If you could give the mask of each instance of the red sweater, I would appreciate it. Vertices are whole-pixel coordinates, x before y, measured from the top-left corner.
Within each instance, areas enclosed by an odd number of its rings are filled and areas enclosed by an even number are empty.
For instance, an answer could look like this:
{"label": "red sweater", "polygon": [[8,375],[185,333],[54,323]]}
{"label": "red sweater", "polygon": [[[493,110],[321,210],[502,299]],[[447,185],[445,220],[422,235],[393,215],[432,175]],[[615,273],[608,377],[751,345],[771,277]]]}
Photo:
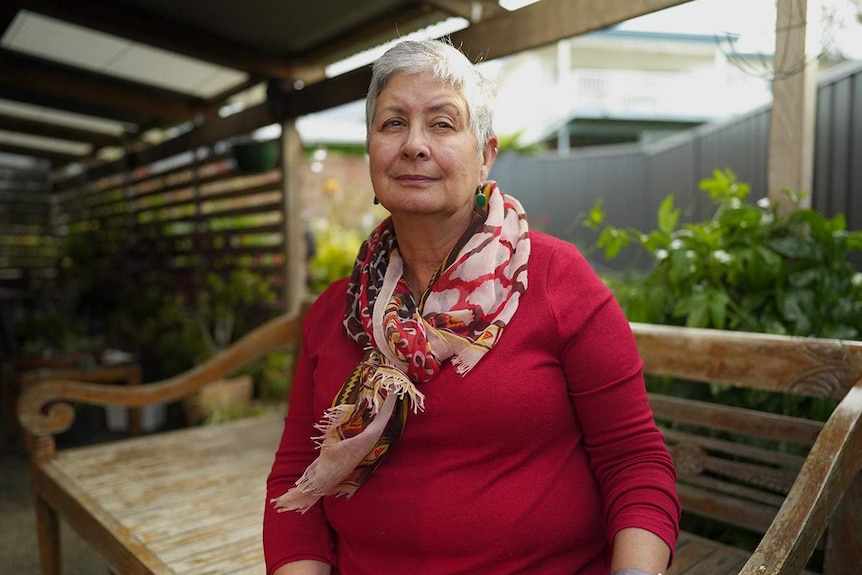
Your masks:
{"label": "red sweater", "polygon": [[[675,470],[647,403],[639,356],[627,322],[613,297],[572,244],[532,231],[527,290],[500,341],[466,376],[459,376],[448,362],[436,378],[422,386],[426,411],[409,415],[403,435],[380,466],[351,499],[326,497],[304,515],[297,512],[276,513],[268,503],[264,518],[264,544],[268,573],[291,560],[314,559],[334,564],[339,575],[424,574],[608,575],[613,537],[623,527],[640,527],[659,535],[673,550],[678,532],[679,505],[675,489]],[[316,456],[313,427],[363,353],[342,328],[347,280],[335,282],[310,308],[304,325],[304,347],[299,358],[285,429],[268,482],[268,499],[286,492]]]}

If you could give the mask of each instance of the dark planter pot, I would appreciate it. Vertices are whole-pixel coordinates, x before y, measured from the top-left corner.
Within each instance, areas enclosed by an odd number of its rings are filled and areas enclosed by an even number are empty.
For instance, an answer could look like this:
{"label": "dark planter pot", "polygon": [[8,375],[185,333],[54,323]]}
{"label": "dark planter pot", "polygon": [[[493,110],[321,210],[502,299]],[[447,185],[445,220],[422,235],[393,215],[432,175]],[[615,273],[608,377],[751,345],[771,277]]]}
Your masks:
{"label": "dark planter pot", "polygon": [[278,140],[272,140],[270,141],[250,141],[233,144],[231,147],[238,171],[244,174],[257,174],[266,172],[272,170],[278,165],[280,158],[280,144]]}

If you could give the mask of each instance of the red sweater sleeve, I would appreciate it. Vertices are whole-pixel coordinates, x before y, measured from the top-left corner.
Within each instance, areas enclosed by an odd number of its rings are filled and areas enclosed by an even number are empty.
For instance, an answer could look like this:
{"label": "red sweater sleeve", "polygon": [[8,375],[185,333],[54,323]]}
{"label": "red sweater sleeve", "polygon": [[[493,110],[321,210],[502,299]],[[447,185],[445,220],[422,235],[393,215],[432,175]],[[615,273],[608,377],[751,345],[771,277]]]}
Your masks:
{"label": "red sweater sleeve", "polygon": [[267,501],[264,514],[263,529],[263,545],[268,575],[287,562],[308,559],[336,564],[335,550],[332,536],[320,501],[303,515],[294,511],[278,513],[270,502],[294,486],[295,482],[316,457],[318,452],[311,435],[321,414],[315,413],[314,402],[313,361],[309,353],[309,347],[313,345],[315,318],[322,314],[343,313],[343,297],[338,301],[340,307],[335,305],[333,298],[323,294],[307,313],[303,330],[303,343],[302,350],[297,360],[288,412],[282,437],[272,468],[267,480]]}
{"label": "red sweater sleeve", "polygon": [[586,450],[604,499],[606,531],[609,545],[618,531],[629,526],[645,529],[661,537],[672,551],[677,539],[680,508],[675,486],[676,472],[662,436],[655,424],[645,391],[641,360],[628,322],[610,291],[595,274],[574,246],[562,244],[548,266],[548,290],[560,289],[560,293],[549,294],[560,339],[564,344],[561,357],[574,407],[582,426]]}

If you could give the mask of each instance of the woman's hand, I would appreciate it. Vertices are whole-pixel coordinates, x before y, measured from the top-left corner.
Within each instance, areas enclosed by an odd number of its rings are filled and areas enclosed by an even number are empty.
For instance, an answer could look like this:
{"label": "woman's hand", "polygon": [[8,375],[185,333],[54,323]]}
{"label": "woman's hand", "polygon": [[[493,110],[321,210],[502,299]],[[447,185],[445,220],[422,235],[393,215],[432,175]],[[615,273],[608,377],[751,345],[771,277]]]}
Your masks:
{"label": "woman's hand", "polygon": [[312,560],[303,560],[299,561],[293,562],[284,565],[275,571],[272,575],[330,575],[331,571],[331,567],[329,564]]}

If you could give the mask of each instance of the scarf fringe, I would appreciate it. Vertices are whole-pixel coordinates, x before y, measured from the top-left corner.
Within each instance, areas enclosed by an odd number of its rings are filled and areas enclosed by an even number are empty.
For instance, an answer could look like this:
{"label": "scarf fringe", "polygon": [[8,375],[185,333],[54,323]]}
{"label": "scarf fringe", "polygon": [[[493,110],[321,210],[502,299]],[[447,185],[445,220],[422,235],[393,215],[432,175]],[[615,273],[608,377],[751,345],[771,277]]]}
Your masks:
{"label": "scarf fringe", "polygon": [[325,411],[320,422],[314,424],[315,429],[321,432],[320,436],[311,437],[319,449],[330,440],[337,441],[337,437],[336,430],[342,425],[351,419],[357,407],[356,404],[340,404],[329,408]]}
{"label": "scarf fringe", "polygon": [[[382,405],[381,400],[391,393],[402,399],[406,396],[410,402],[410,406],[414,414],[424,410],[424,396],[402,371],[390,362],[375,349],[365,363],[373,368],[367,384],[371,390],[359,396],[365,398],[367,405],[373,416],[377,417]],[[325,411],[320,422],[313,425],[322,434],[313,438],[318,448],[322,448],[325,444],[341,441],[337,430],[353,418],[363,402],[361,399],[355,403],[334,405]]]}
{"label": "scarf fringe", "polygon": [[392,393],[396,395],[399,399],[403,399],[405,396],[409,399],[411,408],[414,414],[420,411],[424,411],[424,402],[425,398],[424,394],[420,392],[414,383],[409,380],[405,374],[393,365],[380,365],[371,377],[370,384],[374,391],[373,397],[374,413],[376,414],[379,409],[380,391],[384,391],[388,394]]}
{"label": "scarf fringe", "polygon": [[279,512],[294,510],[304,513],[316,503],[321,496],[328,495],[345,496],[349,498],[357,488],[349,484],[343,485],[341,483],[371,451],[381,436],[393,412],[398,400],[397,394],[392,394],[386,398],[374,418],[362,432],[350,438],[331,442],[324,441],[319,455],[296,482],[294,487],[279,497],[270,500]]}

